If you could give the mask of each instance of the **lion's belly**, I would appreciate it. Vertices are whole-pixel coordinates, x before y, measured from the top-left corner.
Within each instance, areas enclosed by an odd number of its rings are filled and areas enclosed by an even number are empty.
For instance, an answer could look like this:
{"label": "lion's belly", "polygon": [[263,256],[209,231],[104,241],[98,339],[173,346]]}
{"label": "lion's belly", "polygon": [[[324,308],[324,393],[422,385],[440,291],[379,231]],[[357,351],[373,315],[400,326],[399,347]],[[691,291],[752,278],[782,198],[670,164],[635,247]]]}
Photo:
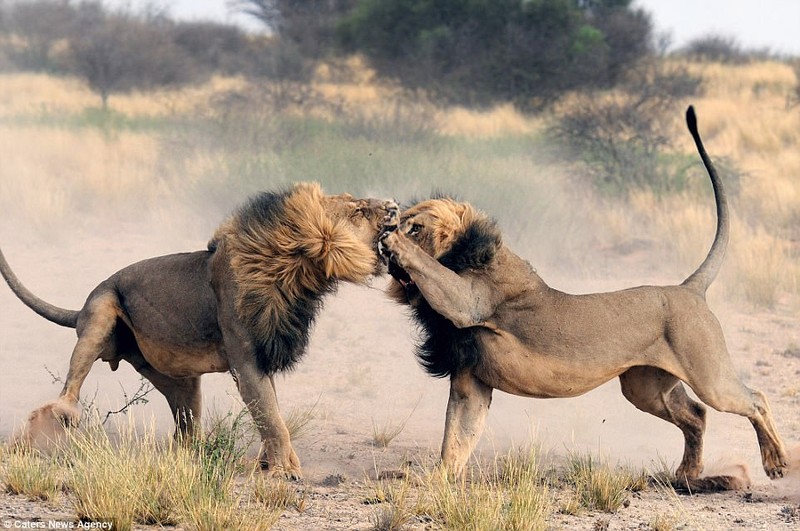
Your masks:
{"label": "lion's belly", "polygon": [[218,345],[214,344],[191,346],[177,346],[169,345],[137,336],[136,340],[144,357],[153,368],[165,375],[177,378],[199,376],[206,373],[229,371],[228,361],[222,356]]}
{"label": "lion's belly", "polygon": [[629,366],[607,364],[597,360],[589,364],[586,358],[568,353],[542,353],[523,345],[511,334],[501,332],[483,335],[480,340],[482,348],[481,360],[475,370],[476,376],[492,387],[511,394],[522,396],[540,398],[555,398],[579,396],[601,385],[625,371]]}

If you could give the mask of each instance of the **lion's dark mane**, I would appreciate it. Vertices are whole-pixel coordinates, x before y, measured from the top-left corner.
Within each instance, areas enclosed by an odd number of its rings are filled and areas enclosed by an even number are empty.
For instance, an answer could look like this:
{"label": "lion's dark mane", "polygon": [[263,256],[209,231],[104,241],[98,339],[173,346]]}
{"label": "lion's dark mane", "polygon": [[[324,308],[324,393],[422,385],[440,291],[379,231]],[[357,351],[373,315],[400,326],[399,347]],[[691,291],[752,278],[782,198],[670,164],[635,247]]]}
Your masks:
{"label": "lion's dark mane", "polygon": [[[260,370],[267,374],[293,369],[296,363],[301,359],[307,348],[311,329],[322,305],[324,296],[335,291],[337,286],[336,282],[332,280],[330,285],[323,291],[312,291],[304,288],[299,297],[286,300],[285,313],[271,334],[260,334],[252,338],[255,345],[257,363]],[[260,313],[254,313],[245,325],[251,330],[257,330],[257,324]],[[244,295],[245,299],[255,296],[251,293]]]}
{"label": "lion's dark mane", "polygon": [[[433,310],[424,298],[413,308],[413,314],[421,329],[423,340],[417,347],[417,356],[420,363],[429,374],[436,377],[446,377],[477,365],[480,355],[475,329],[471,328],[458,329],[450,321]],[[480,269],[490,265],[501,243],[501,238],[495,222],[489,219],[479,219],[471,224],[444,255],[438,259],[441,264],[457,273],[470,269]]]}
{"label": "lion's dark mane", "polygon": [[[307,288],[295,289],[292,295],[278,285],[273,295],[282,298],[281,302],[268,307],[260,300],[261,294],[257,292],[246,292],[241,294],[244,305],[255,310],[248,314],[244,320],[245,327],[252,332],[261,331],[252,335],[258,368],[266,374],[272,374],[293,368],[305,352],[309,341],[310,331],[321,308],[324,296],[335,291],[338,285],[336,279],[331,279],[320,289],[311,290]],[[280,192],[264,192],[254,197],[238,210],[237,215],[241,227],[253,226],[268,230],[282,223],[290,223],[285,214],[284,203],[293,191],[288,190]],[[281,308],[281,314],[268,333],[264,332],[262,323],[266,320],[262,314],[276,307]]]}

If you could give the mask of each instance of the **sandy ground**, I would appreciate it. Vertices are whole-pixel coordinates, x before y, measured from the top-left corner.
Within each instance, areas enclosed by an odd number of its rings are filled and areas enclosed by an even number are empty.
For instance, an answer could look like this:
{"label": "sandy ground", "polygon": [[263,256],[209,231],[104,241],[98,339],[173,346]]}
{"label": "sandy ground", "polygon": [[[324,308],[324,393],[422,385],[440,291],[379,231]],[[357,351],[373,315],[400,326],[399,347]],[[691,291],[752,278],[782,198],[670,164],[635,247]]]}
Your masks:
{"label": "sandy ground", "polygon": [[[287,510],[275,529],[370,529],[376,507],[364,504],[365,479],[408,462],[429,463],[439,450],[448,391],[447,382],[427,377],[414,360],[413,345],[416,331],[401,308],[384,298],[385,279],[376,279],[370,287],[344,286],[328,300],[315,326],[309,351],[297,370],[278,379],[278,395],[284,412],[316,406],[311,432],[294,443],[304,467],[308,506],[303,513]],[[682,452],[682,436],[673,426],[639,411],[623,399],[614,381],[580,398],[547,401],[523,399],[497,392],[478,454],[487,457],[536,439],[554,460],[572,450],[589,451],[621,462],[660,469],[660,461],[677,464]],[[155,255],[201,248],[218,220],[190,220],[179,224],[121,223],[88,218],[74,227],[51,231],[21,229],[5,224],[0,228],[0,240],[8,261],[31,290],[56,305],[77,309],[94,286],[123,265]],[[763,473],[754,432],[746,419],[711,411],[709,417],[705,456],[709,472],[733,464],[745,464],[750,470],[754,486],[748,491],[672,498],[656,490],[630,496],[630,504],[615,514],[585,513],[576,517],[556,514],[551,522],[555,529],[646,529],[654,513],[676,514],[679,523],[689,529],[800,529],[800,476],[770,482]],[[746,384],[766,392],[782,434],[791,448],[800,441],[800,318],[787,304],[767,313],[716,301],[712,304],[724,328],[733,360]],[[0,286],[0,435],[5,439],[32,409],[57,396],[60,387],[48,373],[65,376],[75,332],[44,321],[23,306],[5,286]],[[643,253],[623,257],[601,249],[587,249],[585,259],[588,264],[626,263],[631,270],[623,274],[600,270],[595,277],[573,280],[557,271],[539,271],[555,287],[577,292],[609,289],[670,279],[646,277],[657,267]],[[84,397],[93,398],[100,411],[117,409],[139,385],[138,375],[126,365],[112,373],[107,364],[97,363],[84,386]],[[20,497],[0,494],[0,522],[72,518],[68,497],[56,503],[30,502]],[[205,410],[223,412],[242,407],[230,376],[218,374],[203,377]],[[153,417],[162,432],[172,431],[166,402],[154,392],[148,405],[136,406],[136,416],[146,422]],[[409,417],[405,429],[385,450],[372,443],[373,424],[398,423]],[[429,524],[413,520],[408,528],[423,529]]]}

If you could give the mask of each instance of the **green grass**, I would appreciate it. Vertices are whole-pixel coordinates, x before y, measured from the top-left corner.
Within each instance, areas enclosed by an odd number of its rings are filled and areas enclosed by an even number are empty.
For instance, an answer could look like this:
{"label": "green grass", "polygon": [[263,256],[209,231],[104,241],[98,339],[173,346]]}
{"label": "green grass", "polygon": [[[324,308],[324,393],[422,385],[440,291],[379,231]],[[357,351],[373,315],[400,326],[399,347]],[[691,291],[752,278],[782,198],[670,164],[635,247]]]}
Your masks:
{"label": "green grass", "polygon": [[160,133],[185,127],[187,118],[175,115],[169,116],[134,116],[110,109],[104,109],[100,107],[87,107],[80,111],[71,113],[55,112],[45,109],[30,113],[0,118],[0,124],[22,126],[39,126],[78,130],[87,129],[99,130],[108,135],[112,136],[116,133],[124,131]]}

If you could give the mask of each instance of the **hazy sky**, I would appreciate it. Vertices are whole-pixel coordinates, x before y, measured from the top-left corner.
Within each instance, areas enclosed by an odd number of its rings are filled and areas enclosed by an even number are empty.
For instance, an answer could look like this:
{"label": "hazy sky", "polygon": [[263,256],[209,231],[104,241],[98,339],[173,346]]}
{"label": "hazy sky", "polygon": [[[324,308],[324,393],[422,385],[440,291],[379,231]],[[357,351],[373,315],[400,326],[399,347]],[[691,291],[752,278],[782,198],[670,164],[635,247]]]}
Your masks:
{"label": "hazy sky", "polygon": [[[680,46],[693,38],[713,33],[734,37],[746,48],[759,48],[768,47],[774,51],[800,55],[800,0],[634,0],[636,5],[652,13],[657,32],[668,32],[672,36],[674,46]],[[168,7],[175,17],[185,19],[213,19],[227,21],[239,21],[241,17],[232,16],[227,0],[181,0],[149,2],[145,0],[109,0],[108,4],[131,5],[149,3]]]}
{"label": "hazy sky", "polygon": [[734,37],[746,48],[769,48],[773,51],[800,55],[800,0],[634,0],[636,5],[651,13],[657,32],[666,31],[672,35],[674,45],[679,46],[696,37],[713,33]]}

